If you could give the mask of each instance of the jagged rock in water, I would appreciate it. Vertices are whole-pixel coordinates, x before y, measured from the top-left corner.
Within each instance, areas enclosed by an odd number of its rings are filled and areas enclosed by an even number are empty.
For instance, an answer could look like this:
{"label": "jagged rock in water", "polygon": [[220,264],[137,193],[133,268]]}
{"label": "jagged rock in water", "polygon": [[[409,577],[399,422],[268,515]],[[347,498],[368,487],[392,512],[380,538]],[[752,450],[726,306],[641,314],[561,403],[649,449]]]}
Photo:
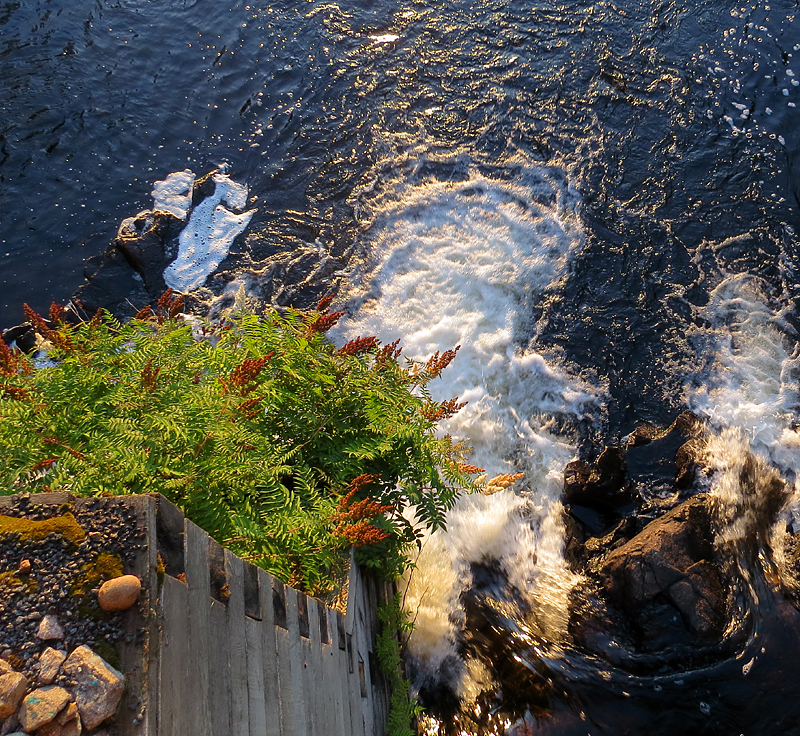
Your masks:
{"label": "jagged rock in water", "polygon": [[609,554],[599,571],[598,576],[603,590],[609,599],[642,625],[642,631],[647,631],[647,619],[662,614],[658,609],[668,605],[678,611],[686,629],[694,635],[712,637],[720,634],[725,623],[726,593],[722,575],[715,559],[708,495],[698,494],[645,527],[638,535]]}
{"label": "jagged rock in water", "polygon": [[605,448],[594,464],[590,465],[581,461],[575,461],[568,464],[565,470],[564,493],[566,503],[584,506],[602,512],[615,510],[631,502],[632,496],[625,483],[626,477],[626,464],[624,451],[618,447],[609,446]]}
{"label": "jagged rock in water", "polygon": [[698,465],[697,460],[703,448],[703,442],[700,436],[704,428],[703,422],[693,413],[686,411],[679,415],[669,428],[661,430],[648,423],[637,428],[629,436],[626,448],[627,479],[647,497],[678,500],[681,491],[685,491],[692,486]]}
{"label": "jagged rock in water", "polygon": [[125,219],[120,226],[117,237],[111,242],[111,247],[119,250],[133,269],[140,275],[149,294],[156,298],[166,290],[163,274],[164,270],[174,256],[170,251],[169,243],[177,237],[185,222],[169,212],[145,210],[133,217]]}

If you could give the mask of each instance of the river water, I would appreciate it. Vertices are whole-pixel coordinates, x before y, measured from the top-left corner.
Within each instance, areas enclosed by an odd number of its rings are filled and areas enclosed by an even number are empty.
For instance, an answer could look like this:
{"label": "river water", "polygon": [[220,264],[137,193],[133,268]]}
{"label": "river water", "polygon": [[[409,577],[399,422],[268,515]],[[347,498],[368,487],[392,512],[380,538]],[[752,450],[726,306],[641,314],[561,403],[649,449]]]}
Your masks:
{"label": "river water", "polygon": [[[20,322],[22,300],[43,311],[52,299],[63,301],[81,284],[84,260],[104,251],[122,219],[152,205],[152,186],[172,172],[223,169],[248,190],[249,224],[200,295],[221,304],[242,282],[254,292],[286,303],[294,292],[274,286],[277,278],[336,286],[349,315],[336,339],[369,332],[388,342],[402,335],[406,356],[420,359],[460,343],[459,356],[433,390],[470,402],[446,427],[474,447],[474,461],[490,474],[525,472],[516,487],[490,496],[464,498],[450,516],[448,532],[427,539],[404,593],[418,628],[408,643],[410,676],[432,713],[429,733],[666,734],[800,734],[798,611],[771,585],[769,554],[737,554],[741,602],[721,643],[699,657],[630,652],[613,663],[570,644],[569,611],[580,576],[565,565],[561,499],[564,465],[576,455],[588,460],[647,420],[663,427],[688,408],[710,423],[715,473],[708,489],[731,508],[776,473],[787,482],[791,499],[758,550],[779,549],[779,534],[800,528],[796,482],[800,466],[798,349],[800,22],[792,2],[507,0],[235,3],[139,0],[31,0],[0,5],[0,325]],[[481,603],[492,649],[481,653],[469,600]],[[749,452],[760,458],[755,488],[743,489],[737,473]],[[718,534],[736,549],[740,533],[732,515]]]}

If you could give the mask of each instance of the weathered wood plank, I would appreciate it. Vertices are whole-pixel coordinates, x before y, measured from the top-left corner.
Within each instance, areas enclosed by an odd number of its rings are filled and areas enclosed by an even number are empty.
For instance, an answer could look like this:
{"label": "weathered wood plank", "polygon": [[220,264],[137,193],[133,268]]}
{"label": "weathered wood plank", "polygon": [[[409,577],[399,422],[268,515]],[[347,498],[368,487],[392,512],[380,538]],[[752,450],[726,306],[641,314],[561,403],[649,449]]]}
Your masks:
{"label": "weathered wood plank", "polygon": [[211,727],[209,736],[228,736],[231,732],[230,666],[227,645],[227,609],[224,604],[212,598],[210,602],[210,639],[207,644],[209,655],[209,679],[210,683],[209,696]]}
{"label": "weathered wood plank", "polygon": [[191,676],[191,687],[186,687],[185,716],[193,732],[200,733],[208,729],[210,721],[210,688],[209,671],[210,647],[223,645],[223,642],[214,643],[210,626],[210,595],[208,549],[208,534],[186,518],[184,529],[184,545],[186,576],[186,582],[188,586],[188,606],[184,615],[188,619],[189,651],[188,665]]}
{"label": "weathered wood plank", "polygon": [[164,577],[159,604],[160,637],[160,674],[158,728],[159,736],[195,736],[185,719],[186,712],[184,702],[185,692],[190,686],[188,629],[186,625],[185,617],[188,604],[188,587],[182,582],[170,576]]}
{"label": "weathered wood plank", "polygon": [[262,647],[262,656],[264,679],[266,736],[281,736],[281,710],[280,697],[279,666],[274,616],[273,593],[273,577],[259,568],[258,572],[259,594],[262,617],[261,625]]}
{"label": "weathered wood plank", "polygon": [[328,733],[334,736],[350,736],[344,732],[344,724],[340,682],[342,678],[342,672],[338,671],[336,657],[340,652],[334,641],[335,613],[325,606],[319,601],[315,601],[321,626],[320,635],[321,642],[320,651],[321,670],[319,677],[322,688],[323,713]]}
{"label": "weathered wood plank", "polygon": [[146,543],[132,546],[133,559],[123,572],[137,575],[142,583],[142,589],[136,606],[129,609],[122,619],[125,635],[118,644],[121,668],[126,678],[126,688],[119,710],[122,715],[116,722],[119,736],[155,736],[157,724],[158,680],[158,623],[155,611],[157,607],[158,585],[156,571],[157,556],[155,545],[146,542],[155,536],[155,499],[148,496],[132,496],[114,500],[135,517],[138,540]]}
{"label": "weathered wood plank", "polygon": [[321,644],[317,602],[314,598],[307,597],[306,603],[309,626],[309,635],[306,641],[307,656],[305,672],[307,687],[311,732],[312,736],[320,736],[329,734],[330,730],[325,711],[325,684],[322,677]]}
{"label": "weathered wood plank", "polygon": [[363,608],[362,601],[364,593],[363,581],[352,553],[348,584],[348,596],[346,620],[349,697],[351,716],[351,728],[354,736],[375,736],[371,730],[371,719],[367,719],[367,704],[362,696],[365,675],[363,658],[360,643],[363,636]]}
{"label": "weathered wood plank", "polygon": [[296,724],[295,717],[295,689],[292,671],[292,663],[288,614],[287,586],[277,579],[273,579],[273,607],[278,665],[278,671],[282,736],[295,736],[301,732]]}
{"label": "weathered wood plank", "polygon": [[230,595],[227,605],[227,629],[231,684],[231,725],[230,736],[249,736],[248,689],[247,681],[248,671],[246,646],[247,642],[245,624],[243,561],[226,549],[225,554],[225,565]]}
{"label": "weathered wood plank", "polygon": [[342,736],[350,736],[354,733],[352,726],[350,690],[346,642],[345,620],[343,615],[337,611],[332,611],[332,625],[331,629],[332,643],[331,647],[334,661],[334,669],[337,687],[336,691],[337,701],[339,705],[338,712],[341,716],[342,726],[341,732]]}
{"label": "weathered wood plank", "polygon": [[308,642],[301,636],[297,600],[298,592],[287,586],[285,590],[286,594],[288,655],[291,677],[293,720],[294,731],[289,736],[310,736],[310,716],[307,701],[307,685],[304,671],[306,667],[306,653],[304,643]]}
{"label": "weathered wood plank", "polygon": [[265,697],[261,621],[245,616],[245,628],[247,647],[247,668],[249,731],[250,736],[266,736],[267,732],[266,717],[266,702]]}

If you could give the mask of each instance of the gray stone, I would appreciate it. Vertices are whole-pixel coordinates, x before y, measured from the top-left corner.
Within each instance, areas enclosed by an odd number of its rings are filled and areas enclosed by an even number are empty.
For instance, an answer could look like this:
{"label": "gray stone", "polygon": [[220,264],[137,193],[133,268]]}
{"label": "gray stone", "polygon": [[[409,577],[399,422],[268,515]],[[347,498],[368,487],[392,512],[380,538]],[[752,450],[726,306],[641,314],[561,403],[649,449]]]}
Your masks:
{"label": "gray stone", "polygon": [[64,632],[55,616],[51,615],[45,615],[42,619],[39,625],[36,636],[43,641],[59,640],[64,638]]}
{"label": "gray stone", "polygon": [[21,727],[27,732],[31,732],[54,720],[59,713],[70,700],[70,694],[63,688],[56,686],[48,686],[31,691],[23,700],[18,715]]}
{"label": "gray stone", "polygon": [[75,682],[73,693],[83,727],[91,731],[114,714],[124,691],[125,679],[123,675],[112,667],[86,646],[80,646],[73,651],[62,667],[63,672]]}
{"label": "gray stone", "polygon": [[49,647],[42,652],[39,658],[38,677],[39,683],[43,685],[48,685],[53,682],[66,658],[66,653]]}

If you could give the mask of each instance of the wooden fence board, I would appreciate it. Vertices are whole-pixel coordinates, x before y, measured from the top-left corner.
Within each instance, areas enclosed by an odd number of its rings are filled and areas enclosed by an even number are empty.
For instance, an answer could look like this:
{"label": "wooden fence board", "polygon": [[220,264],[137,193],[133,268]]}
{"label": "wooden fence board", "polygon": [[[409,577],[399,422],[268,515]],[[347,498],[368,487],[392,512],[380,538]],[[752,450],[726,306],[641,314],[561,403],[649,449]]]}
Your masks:
{"label": "wooden fence board", "polygon": [[226,549],[225,554],[225,565],[230,595],[227,605],[227,640],[229,656],[231,684],[231,727],[230,736],[249,736],[248,689],[247,679],[248,675],[245,621],[243,565],[240,559]]}
{"label": "wooden fence board", "polygon": [[273,577],[259,568],[258,576],[259,593],[262,617],[261,627],[262,643],[262,655],[264,679],[263,684],[265,696],[265,723],[267,736],[281,736],[281,714],[279,668],[273,600]]}
{"label": "wooden fence board", "polygon": [[187,687],[185,707],[187,720],[192,731],[196,734],[208,729],[210,718],[209,702],[210,698],[208,646],[211,642],[210,615],[210,594],[207,533],[187,519],[185,523],[184,532],[185,575],[188,588],[188,605],[184,615],[188,625],[189,645],[188,667],[191,674],[191,687]]}
{"label": "wooden fence board", "polygon": [[191,681],[188,666],[189,653],[188,630],[185,624],[185,616],[188,603],[188,588],[184,583],[170,576],[165,575],[160,598],[160,677],[158,727],[160,736],[193,736],[185,719],[184,694]]}
{"label": "wooden fence board", "polygon": [[209,699],[211,715],[211,736],[226,736],[231,733],[231,725],[230,668],[226,637],[222,634],[227,631],[227,607],[222,603],[212,598],[210,602],[210,624],[209,639],[206,644],[209,658],[209,669],[210,691]]}
{"label": "wooden fence board", "polygon": [[261,621],[245,616],[245,628],[247,647],[247,685],[249,725],[249,736],[266,736],[267,732],[263,652]]}
{"label": "wooden fence board", "polygon": [[288,642],[288,653],[291,675],[291,685],[293,704],[293,719],[294,733],[286,736],[310,736],[310,721],[307,703],[308,690],[304,674],[306,663],[303,639],[300,634],[300,627],[297,602],[298,593],[290,587],[286,587]]}

